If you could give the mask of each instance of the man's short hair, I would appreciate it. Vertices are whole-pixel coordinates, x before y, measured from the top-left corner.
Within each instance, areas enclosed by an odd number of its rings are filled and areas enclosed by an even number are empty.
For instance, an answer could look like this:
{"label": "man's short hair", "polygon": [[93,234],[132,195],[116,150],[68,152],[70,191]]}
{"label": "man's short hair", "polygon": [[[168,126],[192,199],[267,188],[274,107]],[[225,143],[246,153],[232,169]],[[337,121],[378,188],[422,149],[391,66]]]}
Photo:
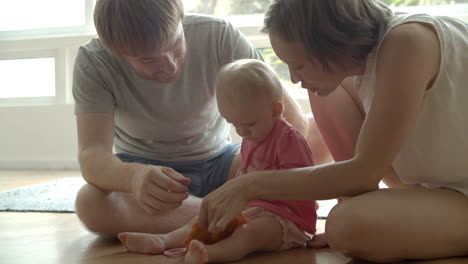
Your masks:
{"label": "man's short hair", "polygon": [[123,55],[133,55],[143,52],[151,52],[166,45],[171,39],[177,30],[180,23],[183,19],[184,13],[182,0],[98,0],[94,12],[94,21],[97,33],[103,46],[115,56],[120,57]]}

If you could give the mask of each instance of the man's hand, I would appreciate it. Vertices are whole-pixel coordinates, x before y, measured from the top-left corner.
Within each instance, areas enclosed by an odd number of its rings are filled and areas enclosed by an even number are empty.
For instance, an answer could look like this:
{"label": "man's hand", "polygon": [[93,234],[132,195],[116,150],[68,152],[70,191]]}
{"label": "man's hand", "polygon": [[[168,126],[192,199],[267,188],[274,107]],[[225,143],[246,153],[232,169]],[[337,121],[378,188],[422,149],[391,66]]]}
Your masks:
{"label": "man's hand", "polygon": [[188,184],[190,183],[190,179],[183,176],[171,168],[158,166],[137,164],[131,164],[135,166],[132,173],[133,181],[133,187],[132,189],[140,206],[150,215],[154,215],[163,211],[174,209],[180,206],[184,200],[188,198]]}

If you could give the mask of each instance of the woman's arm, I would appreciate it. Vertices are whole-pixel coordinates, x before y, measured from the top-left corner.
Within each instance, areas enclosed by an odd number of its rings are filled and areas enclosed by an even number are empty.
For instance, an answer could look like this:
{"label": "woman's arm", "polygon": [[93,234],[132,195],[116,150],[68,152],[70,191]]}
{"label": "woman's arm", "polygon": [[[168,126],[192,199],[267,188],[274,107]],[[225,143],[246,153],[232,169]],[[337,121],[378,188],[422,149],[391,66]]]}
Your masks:
{"label": "woman's arm", "polygon": [[[440,60],[438,39],[433,30],[428,26],[417,23],[412,23],[399,26],[389,33],[382,45],[377,60],[376,84],[374,98],[369,113],[363,123],[357,141],[356,150],[352,158],[333,164],[290,171],[277,171],[264,176],[257,174],[247,187],[254,199],[327,199],[342,196],[351,196],[375,189],[385,173],[390,169],[393,160],[410,134],[418,116],[425,92],[437,75]],[[353,140],[346,141],[344,136],[343,144]],[[330,115],[322,115],[324,119]],[[350,124],[342,124],[343,128]]]}
{"label": "woman's arm", "polygon": [[[377,60],[376,84],[373,102],[360,131],[352,158],[338,162],[319,166],[283,171],[255,172],[230,182],[209,195],[203,200],[200,220],[201,224],[209,225],[212,230],[223,227],[241,210],[240,205],[245,205],[246,201],[254,199],[307,200],[318,200],[357,195],[378,188],[378,183],[391,166],[393,160],[410,134],[418,116],[425,91],[437,74],[440,57],[438,38],[432,29],[422,24],[412,23],[399,26],[389,33],[381,46]],[[336,123],[336,128],[347,127],[347,123]],[[323,111],[321,118],[330,117]],[[352,142],[344,139],[342,143]]]}

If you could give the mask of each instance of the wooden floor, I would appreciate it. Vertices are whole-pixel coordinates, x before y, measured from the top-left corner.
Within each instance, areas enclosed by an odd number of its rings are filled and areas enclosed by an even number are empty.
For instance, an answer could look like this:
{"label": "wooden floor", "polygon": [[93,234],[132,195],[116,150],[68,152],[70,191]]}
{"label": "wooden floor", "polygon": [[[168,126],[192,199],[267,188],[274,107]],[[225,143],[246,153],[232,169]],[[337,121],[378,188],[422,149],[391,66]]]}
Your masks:
{"label": "wooden floor", "polygon": [[[117,240],[97,237],[82,228],[75,214],[33,213],[22,213],[0,212],[0,264],[28,264],[32,263],[63,264],[111,264],[128,263],[132,264],[157,263],[184,263],[182,258],[169,258],[162,256],[153,256],[128,253]],[[315,250],[307,249],[298,249],[277,253],[256,254],[236,263],[275,264],[303,263],[308,264],[362,264],[367,262],[350,259],[330,249]],[[65,177],[80,177],[79,171],[23,170],[0,170],[0,191],[27,185],[49,181]],[[468,258],[453,258],[440,260],[403,262],[414,264],[468,264]],[[324,221],[319,221],[318,226],[319,231],[323,231]]]}

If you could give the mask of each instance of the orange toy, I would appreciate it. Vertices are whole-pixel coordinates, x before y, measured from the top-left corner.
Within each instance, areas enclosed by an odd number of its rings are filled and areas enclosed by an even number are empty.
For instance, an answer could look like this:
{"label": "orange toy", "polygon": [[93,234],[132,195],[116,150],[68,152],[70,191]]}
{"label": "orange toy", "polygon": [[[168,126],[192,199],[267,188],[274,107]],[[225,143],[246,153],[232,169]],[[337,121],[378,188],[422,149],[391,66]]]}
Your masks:
{"label": "orange toy", "polygon": [[219,241],[223,240],[228,237],[233,233],[236,228],[246,223],[245,218],[241,215],[239,215],[227,225],[226,229],[222,232],[212,233],[205,229],[201,229],[197,223],[193,224],[191,231],[183,243],[185,247],[188,247],[190,243],[193,239],[199,240],[205,244],[210,245],[218,242]]}

